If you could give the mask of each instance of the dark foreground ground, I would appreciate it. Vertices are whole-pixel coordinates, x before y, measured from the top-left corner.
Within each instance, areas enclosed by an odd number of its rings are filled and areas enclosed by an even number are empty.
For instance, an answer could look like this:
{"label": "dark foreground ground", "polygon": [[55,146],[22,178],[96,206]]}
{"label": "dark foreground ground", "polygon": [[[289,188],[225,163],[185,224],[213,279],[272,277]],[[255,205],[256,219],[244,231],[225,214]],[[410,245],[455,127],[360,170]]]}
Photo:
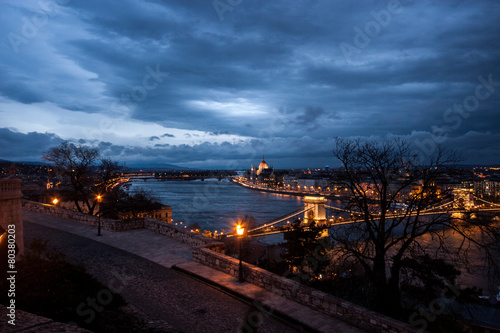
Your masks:
{"label": "dark foreground ground", "polygon": [[[33,238],[48,239],[48,249],[53,248],[65,254],[68,261],[74,264],[83,264],[87,271],[112,290],[117,290],[128,303],[144,314],[152,321],[163,322],[168,331],[187,332],[239,332],[246,320],[255,318],[248,318],[249,313],[255,313],[251,306],[223,292],[172,269],[166,268],[150,261],[124,251],[79,236],[25,221],[24,226],[25,244],[29,244]],[[280,319],[263,315],[263,322],[258,328],[258,332],[297,332],[302,330],[298,327],[294,327]]]}

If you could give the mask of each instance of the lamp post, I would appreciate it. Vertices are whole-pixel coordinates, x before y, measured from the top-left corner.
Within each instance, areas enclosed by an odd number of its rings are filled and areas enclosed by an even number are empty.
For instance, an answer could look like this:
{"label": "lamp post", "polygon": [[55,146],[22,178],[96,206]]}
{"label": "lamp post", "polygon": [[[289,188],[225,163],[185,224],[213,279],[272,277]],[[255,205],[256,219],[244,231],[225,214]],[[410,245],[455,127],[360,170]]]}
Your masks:
{"label": "lamp post", "polygon": [[98,217],[98,229],[97,236],[101,236],[101,222],[100,205],[101,195],[99,195],[97,196],[98,206],[98,213],[97,211]]}
{"label": "lamp post", "polygon": [[239,243],[239,261],[238,278],[238,282],[244,282],[243,274],[242,257],[241,259],[242,244],[244,229],[239,223],[236,228],[237,234],[239,237],[240,238]]}

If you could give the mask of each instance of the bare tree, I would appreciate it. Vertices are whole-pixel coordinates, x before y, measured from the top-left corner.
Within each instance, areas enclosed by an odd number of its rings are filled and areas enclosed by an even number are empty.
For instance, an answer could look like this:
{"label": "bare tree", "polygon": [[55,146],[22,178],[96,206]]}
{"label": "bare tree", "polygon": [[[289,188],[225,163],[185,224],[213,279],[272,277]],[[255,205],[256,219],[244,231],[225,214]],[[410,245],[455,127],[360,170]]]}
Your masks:
{"label": "bare tree", "polygon": [[84,146],[77,146],[66,141],[59,145],[51,148],[47,151],[43,153],[42,158],[46,161],[54,163],[58,172],[62,177],[67,189],[67,192],[79,212],[83,212],[85,206],[88,213],[93,215],[97,202],[95,198],[99,191],[99,185],[103,182],[97,178],[96,165],[99,160],[99,151],[97,148]]}
{"label": "bare tree", "polygon": [[101,204],[100,205],[100,215],[110,218],[136,218],[142,216],[152,216],[151,214],[155,211],[160,210],[163,206],[158,198],[154,197],[151,193],[152,192],[141,189],[133,193],[130,193],[118,187],[109,192],[105,195]]}
{"label": "bare tree", "polygon": [[[396,140],[379,143],[373,141],[349,140],[337,138],[333,155],[343,163],[338,175],[350,194],[349,203],[350,209],[358,213],[362,222],[349,224],[332,229],[331,236],[334,243],[333,253],[336,260],[353,260],[363,267],[366,276],[370,284],[369,304],[376,310],[396,317],[401,314],[401,296],[400,277],[405,258],[426,255],[430,248],[425,245],[425,235],[431,238],[435,244],[434,249],[445,248],[447,243],[443,240],[443,230],[447,228],[456,231],[464,239],[460,247],[454,249],[457,258],[464,257],[464,251],[471,248],[466,245],[474,244],[486,249],[488,244],[495,238],[495,230],[486,223],[471,220],[459,221],[452,219],[447,212],[424,216],[426,211],[448,200],[452,200],[451,190],[439,187],[438,182],[452,171],[451,167],[460,160],[455,153],[440,149],[422,166],[411,153],[410,145],[404,141]],[[483,238],[477,236],[478,228]],[[474,232],[470,231],[470,226],[475,227]]]}
{"label": "bare tree", "polygon": [[120,176],[121,172],[121,169],[118,162],[112,160],[108,158],[101,158],[99,167],[97,171],[100,182],[99,184],[100,192],[102,193],[107,192],[110,188],[115,182],[116,178]]}

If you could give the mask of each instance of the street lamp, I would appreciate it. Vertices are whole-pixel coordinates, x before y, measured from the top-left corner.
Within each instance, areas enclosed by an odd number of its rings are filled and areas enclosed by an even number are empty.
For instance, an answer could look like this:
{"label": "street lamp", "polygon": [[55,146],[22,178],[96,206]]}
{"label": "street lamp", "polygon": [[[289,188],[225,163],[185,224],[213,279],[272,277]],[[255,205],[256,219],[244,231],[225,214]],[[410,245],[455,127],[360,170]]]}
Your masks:
{"label": "street lamp", "polygon": [[98,217],[98,231],[97,236],[101,236],[101,220],[100,207],[101,195],[97,195],[98,207],[98,213],[97,211]]}
{"label": "street lamp", "polygon": [[59,201],[57,198],[54,198],[52,202],[55,206]]}
{"label": "street lamp", "polygon": [[236,228],[237,235],[238,235],[240,239],[239,242],[239,263],[238,278],[238,282],[244,282],[243,273],[243,269],[241,256],[242,246],[243,237],[244,229],[239,223]]}

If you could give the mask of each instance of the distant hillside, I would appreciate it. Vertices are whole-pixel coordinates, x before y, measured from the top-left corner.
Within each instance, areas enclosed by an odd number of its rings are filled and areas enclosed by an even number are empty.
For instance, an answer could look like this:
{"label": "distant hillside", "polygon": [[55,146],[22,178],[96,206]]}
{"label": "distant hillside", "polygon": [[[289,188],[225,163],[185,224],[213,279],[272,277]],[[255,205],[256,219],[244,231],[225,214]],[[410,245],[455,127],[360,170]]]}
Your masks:
{"label": "distant hillside", "polygon": [[0,158],[0,163],[7,163],[11,164],[12,163],[17,164],[21,164],[38,165],[48,165],[48,163],[46,163],[39,161],[12,161],[1,159]]}
{"label": "distant hillside", "polygon": [[191,168],[184,167],[166,163],[156,162],[144,162],[138,161],[136,162],[127,162],[126,166],[130,169],[156,170],[191,170]]}
{"label": "distant hillside", "polygon": [[470,164],[460,164],[462,165],[457,165],[458,168],[470,169],[475,168],[496,168],[500,167],[500,165],[498,164],[480,164],[476,165]]}
{"label": "distant hillside", "polygon": [[[137,162],[133,162],[127,163],[127,168],[134,169],[145,169],[166,170],[191,170],[191,168],[184,167],[171,164],[163,163],[159,163],[143,162],[139,161]],[[4,164],[8,163],[9,164],[13,163],[18,164],[41,165],[49,165],[49,163],[30,161],[11,161],[0,159],[0,163]]]}

